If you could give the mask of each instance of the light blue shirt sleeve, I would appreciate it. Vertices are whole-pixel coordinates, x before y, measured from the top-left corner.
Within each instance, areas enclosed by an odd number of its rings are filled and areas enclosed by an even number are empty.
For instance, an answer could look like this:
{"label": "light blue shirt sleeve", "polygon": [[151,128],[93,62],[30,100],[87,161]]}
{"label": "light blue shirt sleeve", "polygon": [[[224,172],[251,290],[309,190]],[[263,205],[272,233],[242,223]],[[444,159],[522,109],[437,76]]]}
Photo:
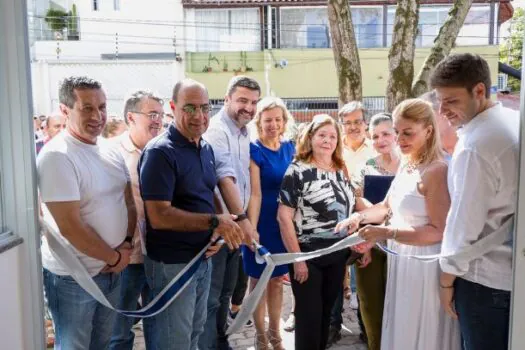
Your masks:
{"label": "light blue shirt sleeve", "polygon": [[217,128],[209,128],[203,137],[213,148],[216,166],[216,171],[217,181],[227,177],[232,177],[236,183],[237,180],[235,170],[231,162],[231,156],[229,152],[229,144],[227,136],[224,131]]}

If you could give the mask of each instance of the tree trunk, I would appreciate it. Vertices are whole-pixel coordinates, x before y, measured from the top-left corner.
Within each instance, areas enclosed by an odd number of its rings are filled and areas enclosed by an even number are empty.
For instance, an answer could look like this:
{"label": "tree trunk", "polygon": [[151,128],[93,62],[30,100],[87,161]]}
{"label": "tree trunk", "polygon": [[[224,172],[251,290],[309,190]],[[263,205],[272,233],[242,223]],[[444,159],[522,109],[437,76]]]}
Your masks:
{"label": "tree trunk", "polygon": [[436,38],[435,38],[433,46],[412,86],[412,96],[420,96],[429,90],[429,80],[431,73],[438,63],[448,55],[453,47],[456,39],[468,13],[473,1],[471,0],[455,0],[453,5],[448,14],[448,18],[442,26]]}
{"label": "tree trunk", "polygon": [[361,69],[358,50],[348,0],[328,0],[327,6],[332,44],[338,80],[339,97],[339,102],[340,106],[354,100],[362,101],[362,88]]}
{"label": "tree trunk", "polygon": [[388,111],[392,111],[397,104],[406,99],[412,97],[411,90],[414,73],[414,68],[413,64],[415,52],[415,41],[418,31],[419,9],[419,0],[398,0],[395,16],[393,31],[392,44],[388,56],[390,73],[386,93],[386,106]]}

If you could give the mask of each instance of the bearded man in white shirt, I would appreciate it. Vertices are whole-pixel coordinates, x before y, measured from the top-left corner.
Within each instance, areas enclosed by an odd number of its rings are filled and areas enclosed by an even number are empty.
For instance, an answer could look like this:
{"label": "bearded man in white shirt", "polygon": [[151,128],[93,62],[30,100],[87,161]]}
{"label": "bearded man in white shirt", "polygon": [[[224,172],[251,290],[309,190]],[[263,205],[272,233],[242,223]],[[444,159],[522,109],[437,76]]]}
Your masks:
{"label": "bearded man in white shirt", "polygon": [[[490,68],[482,57],[472,54],[458,54],[447,57],[436,68],[431,78],[431,86],[435,88],[440,107],[440,113],[446,117],[451,125],[457,127],[459,139],[449,164],[448,182],[451,204],[443,237],[442,254],[455,254],[457,256],[441,260],[440,294],[442,305],[451,316],[459,319],[465,350],[506,349],[508,345],[509,318],[512,278],[512,221],[515,214],[519,163],[519,119],[517,113],[490,100]],[[480,240],[487,247],[480,250]]]}

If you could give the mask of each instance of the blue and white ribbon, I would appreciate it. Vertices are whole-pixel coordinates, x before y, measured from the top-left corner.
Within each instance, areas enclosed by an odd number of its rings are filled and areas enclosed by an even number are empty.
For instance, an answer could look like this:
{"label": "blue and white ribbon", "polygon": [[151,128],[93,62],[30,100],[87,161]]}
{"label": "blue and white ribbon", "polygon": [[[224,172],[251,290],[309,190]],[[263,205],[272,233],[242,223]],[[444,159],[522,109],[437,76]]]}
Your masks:
{"label": "blue and white ribbon", "polygon": [[[172,280],[151,302],[140,310],[132,311],[118,309],[110,303],[71,248],[66,245],[64,241],[59,238],[59,233],[45,221],[41,220],[41,224],[47,232],[46,238],[50,247],[58,261],[69,270],[70,274],[81,287],[100,303],[115,311],[130,317],[151,317],[163,311],[178,297],[191,281],[201,262],[206,259],[205,255],[208,248],[217,242],[211,242],[202,249]],[[276,266],[285,265],[309,260],[351,247],[365,241],[355,233],[328,247],[311,252],[295,253],[271,254],[266,248],[256,243],[256,262],[267,264],[255,288],[246,298],[238,315],[228,329],[227,334],[236,333],[246,322],[254,312],[263,294]],[[441,259],[453,259],[457,261],[470,261],[485,254],[493,249],[512,239],[514,217],[512,216],[504,221],[500,228],[471,245],[451,254],[417,255],[401,255],[394,251],[381,245],[377,244],[380,249],[389,254],[399,257],[414,259],[426,262],[432,262]]]}
{"label": "blue and white ribbon", "polygon": [[[308,260],[344,249],[351,247],[364,241],[357,232],[327,248],[305,253],[294,253],[272,254],[265,248],[255,243],[256,248],[256,262],[261,263],[266,262],[267,265],[264,270],[254,289],[244,301],[242,307],[234,321],[227,330],[227,334],[233,334],[240,330],[246,323],[257,306],[264,292],[274,270],[276,266],[294,263]],[[497,247],[512,239],[514,216],[509,216],[498,229],[469,246],[463,248],[456,252],[448,254],[418,255],[414,255],[400,254],[376,242],[379,249],[392,256],[418,260],[427,263],[437,261],[441,259],[452,259],[456,261],[468,262],[476,258],[480,257]]]}
{"label": "blue and white ribbon", "polygon": [[191,281],[201,262],[206,259],[205,254],[209,247],[216,242],[211,242],[202,249],[172,280],[150,303],[139,310],[130,311],[119,309],[110,303],[104,294],[92,278],[87,270],[70,247],[66,246],[64,242],[59,238],[59,233],[50,225],[41,219],[41,224],[47,233],[46,237],[51,250],[55,253],[54,255],[61,265],[67,267],[72,278],[87,292],[95,299],[105,306],[127,316],[145,318],[154,316],[167,308],[183,291]]}

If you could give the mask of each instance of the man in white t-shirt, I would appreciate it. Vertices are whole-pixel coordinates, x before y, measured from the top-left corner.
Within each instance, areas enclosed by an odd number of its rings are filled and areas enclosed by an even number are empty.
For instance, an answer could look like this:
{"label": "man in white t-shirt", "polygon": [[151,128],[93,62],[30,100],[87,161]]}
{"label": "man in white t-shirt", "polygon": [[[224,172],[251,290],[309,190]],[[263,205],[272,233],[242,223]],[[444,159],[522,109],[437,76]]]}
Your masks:
{"label": "man in white t-shirt", "polygon": [[[133,199],[129,175],[123,157],[106,140],[99,138],[106,121],[106,98],[99,82],[86,77],[71,77],[65,79],[61,85],[59,95],[61,111],[67,119],[67,128],[48,143],[37,158],[38,181],[45,221],[60,233],[60,238],[70,246],[110,302],[117,305],[120,289],[120,272],[129,264],[132,239],[136,223],[136,211]],[[56,336],[56,347],[64,349],[108,349],[113,324],[117,314],[99,303],[89,294],[81,288],[71,276],[68,267],[62,264],[44,237],[42,243],[42,259],[45,291],[54,323]]]}
{"label": "man in white t-shirt", "polygon": [[[490,100],[491,74],[488,63],[479,55],[469,54],[456,54],[449,56],[439,63],[431,77],[431,86],[435,88],[440,107],[440,113],[446,117],[451,125],[458,128],[459,139],[454,149],[448,172],[448,185],[451,203],[443,236],[442,253],[449,255],[468,250],[469,256],[456,256],[441,260],[440,292],[441,302],[447,312],[459,321],[465,350],[506,349],[508,344],[510,306],[512,285],[512,224],[506,225],[507,220],[513,220],[516,208],[519,162],[519,117],[517,113]],[[482,250],[478,249],[481,240],[487,248]]]}

